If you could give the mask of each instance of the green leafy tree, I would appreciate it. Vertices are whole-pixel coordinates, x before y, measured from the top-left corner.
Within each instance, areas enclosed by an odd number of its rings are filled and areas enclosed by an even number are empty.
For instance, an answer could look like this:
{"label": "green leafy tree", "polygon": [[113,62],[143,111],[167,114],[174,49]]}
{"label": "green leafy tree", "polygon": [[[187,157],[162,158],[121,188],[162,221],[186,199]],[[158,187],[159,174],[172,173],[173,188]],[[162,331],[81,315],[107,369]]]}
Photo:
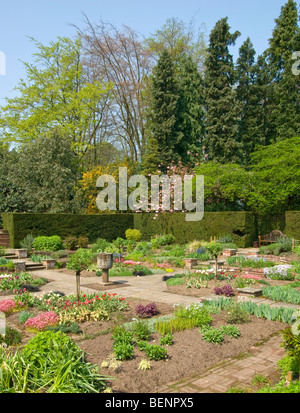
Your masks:
{"label": "green leafy tree", "polygon": [[160,56],[160,55],[164,50],[168,51],[173,61],[179,63],[182,57],[186,55],[190,56],[196,64],[199,70],[203,70],[204,59],[206,46],[205,37],[203,28],[200,28],[197,33],[194,28],[193,20],[191,20],[189,24],[175,18],[168,18],[164,25],[148,38],[145,41],[146,48],[155,58]]}
{"label": "green leafy tree", "polygon": [[221,243],[217,242],[210,242],[205,245],[205,248],[207,251],[215,261],[215,275],[217,275],[218,267],[218,258],[219,254],[223,251],[223,246]]}
{"label": "green leafy tree", "polygon": [[210,162],[202,163],[195,169],[195,174],[204,176],[204,185],[205,211],[234,211],[247,209],[247,202],[250,184],[250,173],[246,170],[244,166],[237,164],[222,164],[211,161]]}
{"label": "green leafy tree", "polygon": [[70,255],[67,262],[66,267],[71,270],[75,271],[76,277],[76,290],[77,300],[79,300],[80,296],[80,276],[82,271],[87,270],[90,265],[92,264],[93,260],[93,254],[91,250],[84,248],[79,248],[75,253]]}
{"label": "green leafy tree", "polygon": [[6,99],[6,105],[0,109],[0,129],[2,129],[2,140],[9,143],[20,144],[33,142],[41,136],[46,136],[49,131],[55,128],[63,135],[71,140],[74,150],[82,155],[94,141],[99,129],[101,120],[101,105],[103,97],[107,95],[112,86],[111,84],[104,84],[99,81],[90,82],[84,70],[81,54],[82,50],[80,38],[74,41],[68,38],[58,38],[56,42],[51,42],[49,46],[45,46],[34,40],[37,50],[35,54],[36,61],[32,64],[25,63],[27,79],[20,81],[16,89],[19,93],[17,97]]}
{"label": "green leafy tree", "polygon": [[250,172],[251,181],[247,198],[247,204],[252,210],[262,214],[276,213],[299,208],[300,204],[300,136],[283,140],[268,146],[259,148],[251,155]]}
{"label": "green leafy tree", "polygon": [[[21,193],[24,198],[27,212],[73,212],[77,209],[74,203],[75,192],[74,188],[78,178],[78,160],[72,148],[70,140],[62,136],[57,131],[53,131],[47,135],[29,144],[24,144],[17,153],[13,154],[18,161],[10,167],[9,184],[13,187],[18,188],[18,193]],[[16,205],[16,210],[22,212],[23,208]]]}
{"label": "green leafy tree", "polygon": [[210,159],[222,163],[227,163],[231,162],[240,163],[242,156],[242,148],[241,144],[237,139],[238,121],[240,109],[234,88],[235,82],[235,74],[233,60],[232,56],[229,52],[229,47],[234,44],[240,32],[231,33],[227,18],[223,18],[217,22],[210,34],[210,39],[205,62],[205,95],[206,115],[205,119],[206,135],[205,139],[206,143],[206,150]]}

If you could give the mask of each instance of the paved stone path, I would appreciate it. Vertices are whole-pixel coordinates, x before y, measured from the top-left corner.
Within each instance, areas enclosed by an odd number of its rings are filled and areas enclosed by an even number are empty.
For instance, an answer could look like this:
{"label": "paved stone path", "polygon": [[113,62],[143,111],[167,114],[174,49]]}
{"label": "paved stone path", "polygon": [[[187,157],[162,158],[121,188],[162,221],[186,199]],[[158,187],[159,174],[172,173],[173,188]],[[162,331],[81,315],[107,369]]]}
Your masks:
{"label": "paved stone path", "polygon": [[[228,359],[221,364],[210,369],[199,376],[193,376],[179,382],[170,383],[159,393],[225,393],[230,387],[242,387],[249,386],[257,373],[266,376],[276,369],[277,363],[284,355],[284,350],[280,346],[282,340],[279,334],[272,337],[265,343],[256,348],[252,348],[249,354],[244,358]],[[189,305],[198,302],[202,299],[198,297],[183,296],[167,292],[161,274],[143,276],[141,277],[111,277],[110,281],[116,282],[125,284],[124,286],[108,290],[109,293],[116,293],[126,298],[130,297],[137,298],[174,305],[175,304]],[[57,270],[38,270],[33,273],[36,276],[48,279],[50,282],[41,288],[40,294],[51,291],[61,291],[67,294],[76,294],[76,289],[75,276],[62,273]],[[101,277],[81,277],[81,291],[87,293],[92,293],[96,290],[85,286],[94,283],[101,283]],[[245,298],[259,303],[263,302],[272,306],[279,306],[294,307],[300,310],[300,306],[293,306],[289,304],[279,304],[266,299],[251,297]]]}

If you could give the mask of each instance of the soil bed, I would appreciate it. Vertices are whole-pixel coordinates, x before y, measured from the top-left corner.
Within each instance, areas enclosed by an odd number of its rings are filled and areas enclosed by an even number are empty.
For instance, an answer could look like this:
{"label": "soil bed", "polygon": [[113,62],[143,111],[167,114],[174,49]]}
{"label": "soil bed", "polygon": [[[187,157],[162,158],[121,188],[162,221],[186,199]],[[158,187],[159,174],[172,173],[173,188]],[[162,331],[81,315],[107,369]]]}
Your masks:
{"label": "soil bed", "polygon": [[[147,358],[144,352],[135,347],[133,359],[123,361],[119,370],[101,369],[104,375],[116,378],[108,383],[114,393],[151,393],[158,392],[168,384],[195,375],[203,373],[208,369],[232,357],[244,356],[275,333],[277,333],[288,326],[283,323],[265,320],[250,316],[250,322],[238,325],[241,335],[238,339],[230,338],[226,335],[223,344],[212,344],[203,340],[198,328],[175,333],[173,344],[167,347],[168,359],[159,361],[151,361],[151,369],[144,371],[137,369],[140,361]],[[113,342],[110,334],[102,334],[90,339],[77,342],[87,354],[87,361],[100,365],[113,352],[112,348]],[[227,312],[223,311],[217,315],[213,315],[213,328],[226,324]],[[156,333],[151,336],[150,344],[159,344],[161,335]],[[89,325],[89,334],[93,334],[93,327]],[[97,327],[95,326],[95,331],[97,335]]]}

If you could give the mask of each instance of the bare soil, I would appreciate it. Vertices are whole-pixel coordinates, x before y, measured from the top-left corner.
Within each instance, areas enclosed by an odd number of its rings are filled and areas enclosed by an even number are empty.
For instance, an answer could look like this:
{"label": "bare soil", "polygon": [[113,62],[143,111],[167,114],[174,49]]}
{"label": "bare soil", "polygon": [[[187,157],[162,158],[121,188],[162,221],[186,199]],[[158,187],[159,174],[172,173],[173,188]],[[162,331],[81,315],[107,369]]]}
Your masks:
{"label": "bare soil", "polygon": [[[120,366],[117,370],[100,367],[103,374],[108,377],[107,382],[114,393],[153,393],[161,391],[166,385],[203,373],[208,369],[231,358],[245,357],[261,344],[267,341],[273,335],[285,329],[289,325],[279,322],[271,321],[250,316],[250,321],[246,323],[237,325],[242,335],[236,339],[225,336],[225,341],[221,344],[214,344],[205,342],[198,328],[179,332],[174,334],[173,344],[167,347],[168,356],[166,360],[156,361],[151,361],[151,370],[139,370],[138,367],[141,360],[148,360],[146,354],[135,347],[132,360],[122,361]],[[135,310],[138,304],[146,304],[150,301],[128,298],[129,309],[107,321],[81,323],[82,334],[71,336],[85,352],[87,361],[101,366],[102,362],[107,360],[113,352],[112,330],[116,325],[131,321],[137,317]],[[208,283],[208,288],[188,288],[184,285],[170,286],[166,285],[165,290],[175,294],[187,295],[201,297],[212,295],[217,282],[213,280]],[[18,322],[18,314],[12,314],[6,318],[8,323],[22,332],[23,339],[21,344],[25,344],[33,334],[26,332],[23,326]],[[96,274],[86,271],[81,273],[82,285],[101,290],[110,289],[110,286],[102,286],[89,282],[88,278]],[[219,327],[227,323],[227,313],[223,310],[220,314],[212,315],[213,320],[212,327]],[[156,302],[160,315],[173,314],[174,308],[170,305]],[[151,336],[150,343],[160,344],[160,334],[156,333]],[[272,285],[279,285],[286,284],[286,282],[267,280]],[[74,276],[74,272],[66,269],[60,270]],[[218,282],[218,286],[224,286],[225,282]],[[276,371],[274,367],[274,377],[276,377]],[[237,296],[240,294],[234,289]]]}
{"label": "bare soil", "polygon": [[[133,359],[122,361],[120,367],[116,370],[101,367],[102,362],[106,360],[113,352],[112,330],[116,325],[131,321],[136,317],[135,309],[138,304],[147,304],[148,300],[128,299],[129,309],[108,321],[80,323],[82,334],[71,336],[85,352],[87,361],[99,365],[103,374],[108,377],[107,384],[114,393],[153,393],[161,391],[167,384],[189,377],[203,373],[208,369],[233,357],[245,357],[254,349],[273,335],[278,333],[288,326],[284,323],[265,320],[250,316],[250,322],[238,325],[241,335],[238,339],[230,338],[226,335],[223,344],[214,344],[204,341],[198,328],[179,332],[174,334],[173,344],[167,347],[168,356],[166,360],[156,361],[151,361],[151,370],[138,370],[140,361],[148,357],[135,346]],[[22,332],[22,346],[35,334],[27,332],[18,321],[18,314],[12,314],[7,317],[8,324]],[[213,315],[212,327],[219,327],[227,323],[227,313],[223,311],[217,315]],[[171,305],[156,302],[160,315],[171,314],[174,310]],[[150,344],[160,344],[160,334],[156,333],[151,336]],[[28,309],[34,313],[38,313],[37,309]]]}

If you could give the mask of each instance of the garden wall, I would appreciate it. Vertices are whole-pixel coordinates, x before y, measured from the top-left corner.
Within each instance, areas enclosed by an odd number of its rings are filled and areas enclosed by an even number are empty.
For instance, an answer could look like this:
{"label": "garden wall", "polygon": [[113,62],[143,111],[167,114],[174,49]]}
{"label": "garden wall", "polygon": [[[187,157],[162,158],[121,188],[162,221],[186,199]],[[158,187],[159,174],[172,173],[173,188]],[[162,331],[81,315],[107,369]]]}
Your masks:
{"label": "garden wall", "polygon": [[119,237],[125,238],[125,231],[129,228],[135,228],[141,230],[144,240],[150,240],[153,235],[160,234],[172,233],[178,243],[186,243],[198,239],[210,240],[210,237],[226,235],[231,235],[238,247],[251,247],[253,242],[258,240],[258,235],[263,235],[275,229],[279,229],[288,236],[300,240],[300,211],[290,211],[285,214],[263,217],[259,217],[250,212],[206,212],[203,219],[198,222],[185,222],[185,213],[169,213],[159,214],[156,220],[153,214],[136,214],[132,213],[116,214],[97,214],[93,215],[83,214],[49,214],[27,213],[2,213],[3,228],[9,232],[11,249],[20,247],[20,242],[28,233],[34,236],[43,235],[58,235],[63,239],[71,235],[79,236],[83,235],[88,237],[90,242],[94,242],[98,238],[104,238],[110,241]]}

